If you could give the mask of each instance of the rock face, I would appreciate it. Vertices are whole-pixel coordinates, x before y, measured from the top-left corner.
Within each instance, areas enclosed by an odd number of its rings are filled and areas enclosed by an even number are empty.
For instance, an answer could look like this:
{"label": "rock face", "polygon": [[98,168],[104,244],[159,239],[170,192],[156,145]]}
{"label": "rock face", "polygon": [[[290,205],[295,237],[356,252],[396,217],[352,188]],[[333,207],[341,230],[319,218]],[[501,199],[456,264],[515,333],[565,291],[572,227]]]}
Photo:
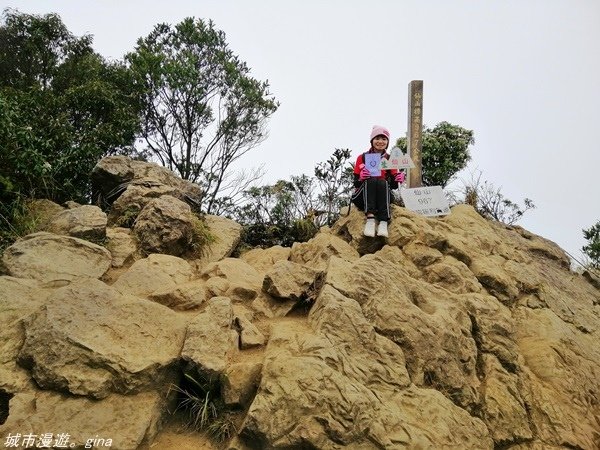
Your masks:
{"label": "rock face", "polygon": [[28,317],[25,323],[25,340],[18,357],[20,365],[29,369],[39,387],[102,399],[112,393],[134,393],[155,388],[172,380],[175,375],[173,366],[182,348],[184,336],[184,324],[167,308],[146,300],[124,298],[114,289],[99,281],[78,282],[56,290],[37,313]]}
{"label": "rock face", "polygon": [[35,279],[45,282],[65,282],[83,278],[99,278],[107,271],[111,263],[111,255],[105,248],[77,238],[56,235],[44,232],[39,232],[24,237],[4,251],[3,262],[10,275],[21,278],[28,278]]}
{"label": "rock face", "polygon": [[[108,228],[109,251],[76,238],[45,233],[29,236],[8,249],[3,258],[11,276],[0,276],[0,436],[50,428],[72,433],[71,442],[83,446],[87,436],[113,437],[112,448],[151,449],[155,435],[174,405],[169,394],[190,376],[212,381],[212,390],[194,393],[206,403],[217,395],[228,412],[241,416],[232,440],[223,447],[236,450],[261,449],[576,449],[600,449],[600,291],[593,279],[569,271],[569,260],[558,246],[523,229],[484,220],[470,206],[458,205],[447,217],[426,218],[394,205],[388,239],[363,237],[364,215],[354,210],[308,242],[288,248],[255,249],[237,258],[230,257],[239,230],[235,225],[212,254],[190,260],[163,254],[137,255],[126,229]],[[127,179],[127,190],[139,181],[129,163],[106,171],[113,181]],[[163,184],[140,202],[140,210],[169,191]],[[157,235],[172,232],[170,222],[155,226]],[[215,231],[223,220],[211,218]],[[114,269],[102,277],[111,262]]]}
{"label": "rock face", "polygon": [[191,249],[194,230],[193,217],[189,205],[169,195],[164,195],[147,203],[136,218],[133,228],[134,233],[138,239],[143,250],[148,253],[161,253],[179,256]]}
{"label": "rock face", "polygon": [[107,216],[99,207],[91,205],[84,205],[62,211],[55,215],[45,230],[57,234],[72,236],[94,242],[100,242],[104,240],[106,236]]}
{"label": "rock face", "polygon": [[[198,202],[201,195],[199,186],[180,178],[169,170],[156,164],[133,160],[124,156],[111,156],[102,159],[94,168],[91,175],[93,200],[103,205],[112,205],[115,200],[125,193],[131,199],[138,199],[137,202],[127,201],[121,203],[125,205],[136,204],[139,212],[148,200],[165,194],[172,195],[181,200],[187,200],[193,203]],[[116,211],[109,219],[109,223],[114,223],[125,212],[126,208],[122,211]],[[130,189],[137,192],[126,193]]]}

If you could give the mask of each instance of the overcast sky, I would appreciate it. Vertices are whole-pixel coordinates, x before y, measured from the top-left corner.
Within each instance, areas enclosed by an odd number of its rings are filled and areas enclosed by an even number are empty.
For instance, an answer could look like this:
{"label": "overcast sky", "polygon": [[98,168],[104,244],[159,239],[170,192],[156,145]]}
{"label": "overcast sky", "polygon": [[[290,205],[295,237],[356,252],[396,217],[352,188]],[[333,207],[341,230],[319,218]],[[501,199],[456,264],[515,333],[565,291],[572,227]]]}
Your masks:
{"label": "overcast sky", "polygon": [[[244,161],[249,166],[266,165],[265,183],[303,173],[311,175],[316,163],[326,160],[336,148],[351,148],[354,157],[367,149],[371,125],[380,124],[390,128],[393,141],[407,132],[407,91],[410,80],[424,80],[423,122],[430,128],[444,120],[474,131],[476,144],[471,149],[470,171],[482,171],[482,178],[501,188],[505,196],[522,204],[523,197],[531,198],[538,209],[527,212],[520,225],[555,242],[579,259],[584,241],[582,231],[600,219],[600,0],[509,0],[283,1],[171,0],[164,2],[147,0],[93,1],[2,0],[1,5],[34,14],[57,12],[73,34],[93,34],[95,50],[107,58],[118,59],[133,49],[138,38],[147,35],[158,22],[176,23],[189,16],[213,20],[218,28],[225,32],[231,49],[251,67],[253,77],[270,82],[271,90],[282,105],[269,122],[269,138]],[[468,169],[461,178],[470,179]]]}

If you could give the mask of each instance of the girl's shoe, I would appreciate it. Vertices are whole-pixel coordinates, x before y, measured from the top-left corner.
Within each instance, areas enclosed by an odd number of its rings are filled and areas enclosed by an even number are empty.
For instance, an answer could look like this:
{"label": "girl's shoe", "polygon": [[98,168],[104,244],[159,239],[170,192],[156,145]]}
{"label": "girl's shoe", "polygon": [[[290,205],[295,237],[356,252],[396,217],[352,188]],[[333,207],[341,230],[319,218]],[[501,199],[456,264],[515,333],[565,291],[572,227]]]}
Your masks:
{"label": "girl's shoe", "polygon": [[364,235],[370,237],[374,237],[375,235],[375,219],[373,218],[367,218],[366,224],[364,230]]}
{"label": "girl's shoe", "polygon": [[377,235],[383,237],[388,237],[388,225],[387,221],[380,221],[377,230]]}

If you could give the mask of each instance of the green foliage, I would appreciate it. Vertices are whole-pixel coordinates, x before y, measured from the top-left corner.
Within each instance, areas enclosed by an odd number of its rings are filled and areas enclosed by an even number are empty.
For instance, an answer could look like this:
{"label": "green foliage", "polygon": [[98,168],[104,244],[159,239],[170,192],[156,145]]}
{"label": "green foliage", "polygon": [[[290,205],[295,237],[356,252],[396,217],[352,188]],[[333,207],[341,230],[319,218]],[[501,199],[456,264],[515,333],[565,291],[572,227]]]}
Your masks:
{"label": "green foliage", "polygon": [[348,149],[336,149],[330,158],[325,162],[317,164],[314,171],[316,180],[321,192],[318,196],[318,202],[323,208],[322,213],[325,214],[325,223],[329,226],[333,224],[339,217],[339,211],[342,206],[349,204],[352,192],[353,182],[353,167],[347,164],[352,152]]}
{"label": "green foliage", "polygon": [[[422,181],[425,186],[433,186],[438,185],[444,187],[451,181],[455,174],[464,168],[470,159],[469,146],[474,144],[473,131],[445,122],[441,122],[432,129],[424,128],[422,146]],[[407,150],[406,137],[397,139],[397,145],[405,154]]]}
{"label": "green foliage", "polygon": [[590,258],[589,265],[594,269],[600,269],[600,220],[596,224],[587,229],[582,230],[585,238],[588,244],[582,247],[582,251]]}
{"label": "green foliage", "polygon": [[1,196],[13,199],[19,194],[31,197],[45,197],[60,202],[70,199],[85,201],[89,196],[89,173],[100,157],[115,153],[125,153],[131,150],[139,126],[137,110],[138,104],[129,70],[117,63],[108,63],[91,49],[92,36],[74,37],[56,14],[40,16],[5,9],[0,26],[0,161]]}
{"label": "green foliage", "polygon": [[291,177],[289,181],[280,180],[274,184],[251,188],[245,191],[242,206],[237,208],[231,216],[244,226],[243,245],[251,247],[269,247],[275,245],[290,246],[295,242],[305,242],[315,235],[320,226],[333,224],[339,217],[340,207],[349,204],[352,188],[352,166],[348,164],[350,149],[336,149],[327,161],[316,164],[314,178],[304,175]]}
{"label": "green foliage", "polygon": [[204,219],[204,218],[198,216],[193,214],[192,220],[193,226],[192,245],[191,243],[192,252],[198,256],[202,256],[205,252],[207,247],[212,243],[216,242],[217,238],[211,232]]}
{"label": "green foliage", "polygon": [[221,397],[221,390],[219,385],[216,381],[199,376],[194,376],[185,372],[183,381],[180,386],[172,385],[172,389],[178,393],[178,401],[176,411],[182,411],[186,416],[187,425],[192,429],[198,431],[207,431],[210,436],[216,441],[221,442],[231,438],[236,433],[237,429],[233,416],[226,408]]}
{"label": "green foliage", "polygon": [[238,209],[235,219],[243,226],[243,242],[250,247],[268,247],[276,245],[290,246],[295,242],[303,242],[314,236],[318,229],[312,221],[302,216],[303,208],[307,201],[308,176],[292,177],[292,181],[280,180],[273,185],[249,188],[245,194],[246,203]]}
{"label": "green foliage", "polygon": [[0,258],[6,248],[11,245],[19,238],[36,231],[40,220],[38,216],[32,212],[25,200],[18,196],[8,204],[3,204],[0,208]]}
{"label": "green foliage", "polygon": [[223,31],[216,29],[212,21],[206,22],[200,19],[187,18],[177,25],[159,24],[147,37],[139,39],[135,51],[126,56],[142,95],[142,135],[152,153],[166,166],[180,174],[182,178],[200,183],[206,193],[202,202],[202,211],[213,212],[230,165],[262,140],[265,136],[265,122],[278,106],[268,90],[269,85],[251,77],[249,68],[228,48]]}

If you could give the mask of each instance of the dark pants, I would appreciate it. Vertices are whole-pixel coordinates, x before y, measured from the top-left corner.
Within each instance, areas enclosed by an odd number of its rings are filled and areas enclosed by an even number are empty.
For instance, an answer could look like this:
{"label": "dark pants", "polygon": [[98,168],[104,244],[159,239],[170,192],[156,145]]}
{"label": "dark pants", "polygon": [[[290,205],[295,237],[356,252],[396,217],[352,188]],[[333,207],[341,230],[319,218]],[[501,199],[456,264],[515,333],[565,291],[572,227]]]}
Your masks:
{"label": "dark pants", "polygon": [[362,211],[364,211],[368,214],[372,214],[380,221],[390,221],[390,214],[391,192],[387,180],[378,178],[368,178],[363,183],[355,192],[352,197],[352,202]]}

